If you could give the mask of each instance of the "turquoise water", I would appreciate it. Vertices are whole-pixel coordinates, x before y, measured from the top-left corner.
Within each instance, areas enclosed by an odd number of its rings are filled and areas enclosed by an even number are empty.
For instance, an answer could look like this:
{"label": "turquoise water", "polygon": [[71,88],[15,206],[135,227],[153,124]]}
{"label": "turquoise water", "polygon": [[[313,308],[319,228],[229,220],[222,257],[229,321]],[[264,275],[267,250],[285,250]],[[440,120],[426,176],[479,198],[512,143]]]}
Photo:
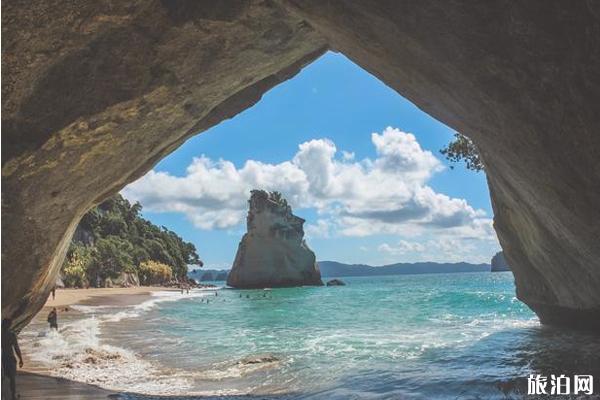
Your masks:
{"label": "turquoise water", "polygon": [[[519,398],[526,389],[526,377],[531,373],[600,374],[600,338],[541,327],[532,312],[515,298],[511,273],[465,273],[377,277],[343,278],[347,287],[310,287],[246,291],[223,289],[186,294],[172,293],[148,307],[138,307],[135,313],[125,310],[95,311],[93,321],[101,321],[100,341],[130,351],[133,356],[150,364],[134,374],[120,371],[121,386],[140,392],[169,394],[188,399],[204,395],[223,397],[246,395],[255,398],[344,399],[492,399]],[[130,399],[155,397],[127,395]],[[249,364],[248,357],[262,359]]]}
{"label": "turquoise water", "polygon": [[[209,303],[199,298],[164,304],[150,313],[151,321],[140,334],[156,335],[166,339],[160,347],[146,352],[145,356],[162,358],[162,353],[170,356],[161,362],[170,367],[197,371],[194,387],[205,391],[229,389],[223,393],[293,393],[302,398],[428,398],[455,398],[462,394],[504,398],[503,391],[514,392],[514,386],[523,388],[525,377],[537,368],[535,362],[549,363],[555,374],[565,368],[546,359],[555,355],[557,348],[562,349],[561,334],[541,329],[532,311],[515,298],[512,273],[471,273],[377,277],[344,278],[348,285],[343,287],[301,288],[244,291],[220,290],[218,297],[210,297]],[[247,372],[238,366],[244,357],[269,353],[281,360]],[[598,339],[582,336],[582,347],[574,346],[570,359],[590,357],[598,347]],[[547,349],[540,342],[552,338]]]}

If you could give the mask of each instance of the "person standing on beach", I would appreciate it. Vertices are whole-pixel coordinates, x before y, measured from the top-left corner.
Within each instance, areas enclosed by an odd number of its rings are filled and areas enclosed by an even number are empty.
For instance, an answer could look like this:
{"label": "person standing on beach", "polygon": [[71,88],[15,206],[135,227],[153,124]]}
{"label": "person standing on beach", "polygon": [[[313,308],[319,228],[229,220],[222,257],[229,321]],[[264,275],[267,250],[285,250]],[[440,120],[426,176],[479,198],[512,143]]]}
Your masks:
{"label": "person standing on beach", "polygon": [[55,298],[56,286],[54,286],[51,291],[53,301],[54,299],[55,301]]}
{"label": "person standing on beach", "polygon": [[48,323],[50,324],[50,328],[58,330],[57,319],[57,309],[55,308],[53,308],[49,314],[47,318]]}
{"label": "person standing on beach", "polygon": [[23,368],[23,361],[21,352],[18,343],[17,336],[11,328],[12,321],[7,318],[2,320],[2,339],[1,343],[2,355],[2,374],[6,376],[10,381],[10,388],[12,400],[17,400],[16,387],[16,381],[17,361],[15,356],[15,352],[19,360],[19,367]]}

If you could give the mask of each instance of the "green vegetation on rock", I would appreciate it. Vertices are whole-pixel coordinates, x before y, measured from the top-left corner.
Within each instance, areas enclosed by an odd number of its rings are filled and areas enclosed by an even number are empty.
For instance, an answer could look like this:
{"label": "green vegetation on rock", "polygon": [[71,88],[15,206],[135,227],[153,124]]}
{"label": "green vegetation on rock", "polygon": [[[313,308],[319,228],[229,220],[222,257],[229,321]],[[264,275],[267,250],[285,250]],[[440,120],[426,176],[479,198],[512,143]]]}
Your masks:
{"label": "green vegetation on rock", "polygon": [[[471,139],[457,132],[454,135],[454,140],[449,143],[446,147],[440,150],[440,153],[446,157],[446,159],[453,163],[457,163],[464,161],[467,169],[478,172],[484,169],[484,164],[479,151]],[[451,166],[449,167],[452,169],[455,167]]]}
{"label": "green vegetation on rock", "polygon": [[120,195],[115,195],[85,214],[77,228],[61,270],[62,280],[67,287],[103,286],[107,279],[114,280],[124,273],[139,275],[143,284],[161,284],[173,279],[186,280],[187,265],[202,265],[194,245],[185,241],[175,233],[164,227],[158,227],[140,216],[142,207],[139,203],[131,204]]}
{"label": "green vegetation on rock", "polygon": [[173,272],[171,266],[158,262],[150,260],[141,263],[139,267],[139,274],[141,283],[146,285],[159,284],[162,282],[169,281],[171,280]]}

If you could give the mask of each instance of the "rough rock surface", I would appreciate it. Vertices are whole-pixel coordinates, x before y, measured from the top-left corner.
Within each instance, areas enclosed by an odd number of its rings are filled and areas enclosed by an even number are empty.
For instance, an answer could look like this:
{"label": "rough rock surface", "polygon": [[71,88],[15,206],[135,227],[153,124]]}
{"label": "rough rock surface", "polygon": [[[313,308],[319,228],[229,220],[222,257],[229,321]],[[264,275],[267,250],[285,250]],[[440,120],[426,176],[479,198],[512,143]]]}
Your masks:
{"label": "rough rock surface", "polygon": [[142,174],[189,137],[254,104],[267,89],[290,77],[329,47],[340,51],[431,115],[473,139],[484,157],[495,215],[495,228],[516,280],[518,297],[532,307],[545,323],[600,330],[600,162],[600,7],[597,1],[536,0],[516,2],[496,0],[481,2],[422,0],[368,2],[304,0],[218,2],[177,0],[116,2],[105,0],[3,1],[2,5],[2,223],[2,315],[14,317],[21,328],[42,306],[54,282],[75,226],[85,211]]}
{"label": "rough rock surface", "polygon": [[509,271],[511,270],[509,266],[506,261],[506,260],[502,251],[500,251],[493,256],[491,260],[491,272],[498,272]]}
{"label": "rough rock surface", "polygon": [[495,216],[494,226],[508,262],[514,273],[518,297],[535,311],[543,323],[600,330],[600,161],[600,5],[597,1],[565,2],[559,0],[515,2],[496,1],[472,2],[457,0],[442,1],[432,0],[359,2],[344,0],[324,3],[318,0],[290,0],[285,3],[325,36],[331,47],[341,52],[409,99],[426,112],[474,140],[483,157]]}
{"label": "rough rock surface", "polygon": [[216,274],[214,279],[217,281],[226,281],[228,276],[228,272],[224,271]]}
{"label": "rough rock surface", "polygon": [[113,279],[113,285],[117,287],[135,287],[140,286],[140,281],[138,275],[135,273],[131,273],[123,272],[115,279]]}
{"label": "rough rock surface", "polygon": [[260,354],[262,355],[249,356],[242,358],[239,363],[243,365],[255,364],[272,363],[280,361],[280,359],[274,355],[272,354]]}
{"label": "rough rock surface", "polygon": [[329,286],[344,286],[346,285],[345,282],[339,279],[332,279],[328,281],[327,281],[326,285]]}
{"label": "rough rock surface", "polygon": [[191,136],[235,115],[258,101],[264,92],[297,73],[300,69],[325,51],[327,45],[306,22],[265,1],[216,2],[210,1],[139,1],[117,2],[105,0],[57,1],[34,0],[2,2],[2,315],[14,317],[17,329],[21,327],[42,307],[54,282],[78,221],[85,212],[142,175]]}
{"label": "rough rock surface", "polygon": [[310,250],[304,240],[303,219],[292,214],[291,208],[278,192],[269,193],[261,190],[252,190],[249,202],[249,209],[247,219],[247,232],[242,238],[230,273],[227,279],[227,284],[232,287],[243,288],[290,287],[308,285],[323,285],[314,253]]}

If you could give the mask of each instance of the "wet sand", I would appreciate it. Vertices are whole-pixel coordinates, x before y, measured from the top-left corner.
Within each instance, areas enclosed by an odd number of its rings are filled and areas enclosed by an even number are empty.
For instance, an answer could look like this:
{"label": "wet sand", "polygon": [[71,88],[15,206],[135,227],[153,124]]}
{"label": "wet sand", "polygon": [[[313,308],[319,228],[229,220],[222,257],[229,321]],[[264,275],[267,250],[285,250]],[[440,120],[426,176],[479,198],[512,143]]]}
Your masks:
{"label": "wet sand", "polygon": [[115,396],[116,392],[108,391],[92,385],[80,383],[65,379],[51,377],[35,373],[21,371],[18,375],[17,380],[17,388],[21,400],[93,400],[108,399],[111,394]]}
{"label": "wet sand", "polygon": [[[81,383],[66,379],[51,377],[35,373],[21,371],[18,374],[17,380],[19,400],[117,400],[123,397],[118,395],[123,392],[110,391],[90,384]],[[235,395],[231,396],[212,396],[202,397],[203,399],[210,400],[276,400],[278,396],[258,396]],[[152,399],[157,400],[162,399],[166,400],[171,398],[170,396],[152,396]],[[182,399],[181,395],[172,398],[174,399]],[[193,399],[199,399],[200,397],[194,395]]]}
{"label": "wet sand", "polygon": [[[161,291],[176,291],[180,289],[160,287],[132,287],[130,288],[101,288],[79,289],[57,289],[55,299],[50,295],[44,307],[33,320],[45,321],[46,316],[50,309],[54,307],[58,308],[61,320],[78,318],[80,313],[68,307],[74,305],[103,306],[128,306],[140,304],[149,299],[152,292]],[[63,399],[67,400],[84,399],[105,399],[111,394],[116,393],[91,385],[54,377],[47,375],[45,369],[35,366],[24,353],[24,368],[18,372],[17,390],[21,395],[20,399]]]}
{"label": "wet sand", "polygon": [[79,289],[57,289],[55,299],[49,296],[44,308],[59,307],[63,307],[77,304],[95,306],[101,305],[122,306],[134,305],[139,304],[148,299],[152,292],[161,291],[179,291],[175,288],[155,287],[131,287],[129,288],[101,288]]}

